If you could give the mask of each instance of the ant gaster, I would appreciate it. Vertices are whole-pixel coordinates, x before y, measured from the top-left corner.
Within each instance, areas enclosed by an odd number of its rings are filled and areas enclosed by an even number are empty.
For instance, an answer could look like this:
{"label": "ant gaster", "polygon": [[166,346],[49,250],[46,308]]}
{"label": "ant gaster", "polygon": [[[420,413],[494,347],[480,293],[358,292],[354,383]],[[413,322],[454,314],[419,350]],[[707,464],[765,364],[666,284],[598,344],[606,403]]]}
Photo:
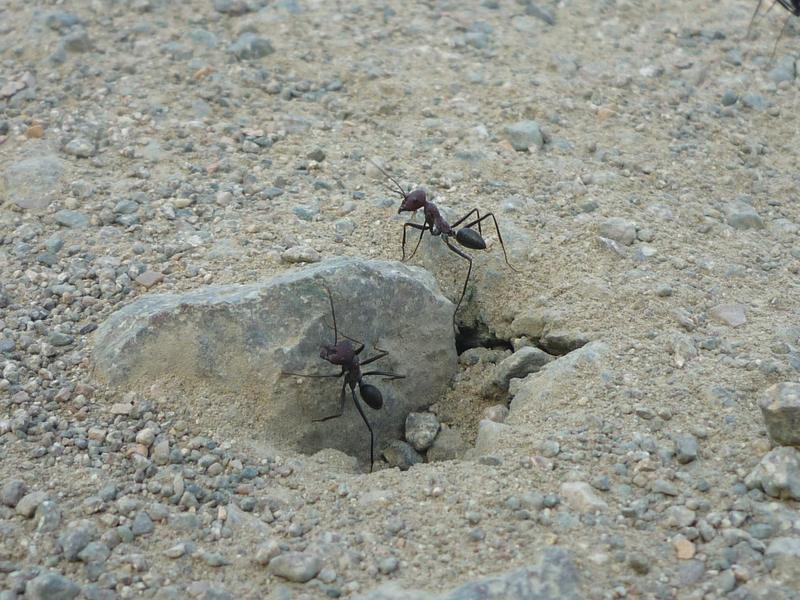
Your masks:
{"label": "ant gaster", "polygon": [[[320,357],[330,363],[341,367],[341,372],[333,374],[308,374],[289,372],[282,372],[286,375],[314,378],[338,378],[344,376],[344,380],[341,388],[339,413],[313,420],[313,422],[322,422],[343,416],[347,388],[349,385],[354,404],[370,433],[370,473],[374,465],[374,435],[373,430],[356,396],[356,386],[362,399],[371,409],[380,410],[383,405],[383,398],[379,389],[375,386],[365,382],[363,377],[373,375],[381,376],[386,380],[400,379],[406,376],[378,370],[362,372],[361,367],[374,362],[390,354],[376,346],[377,355],[362,361],[359,356],[365,347],[363,343],[338,332],[332,295],[329,288],[325,287],[328,296],[333,323],[334,337],[333,344],[323,344],[320,349]],[[339,340],[340,336],[345,339]]]}
{"label": "ant gaster", "polygon": [[[493,213],[485,213],[482,217],[478,208],[474,208],[452,224],[448,223],[435,203],[427,199],[427,192],[420,187],[406,193],[401,184],[374,161],[374,165],[397,187],[386,186],[389,190],[400,194],[402,202],[397,214],[423,209],[425,219],[424,224],[409,222],[404,223],[402,243],[402,261],[406,262],[405,247],[408,228],[419,230],[420,234],[414,249],[408,257],[408,261],[414,256],[426,231],[430,231],[431,235],[440,237],[451,251],[468,261],[468,270],[461,294],[455,308],[453,319],[465,295],[472,268],[472,258],[467,254],[452,244],[451,240],[454,236],[456,242],[463,247],[475,250],[484,250],[487,246],[482,234],[481,221],[492,218],[503,253],[505,262],[513,271],[519,272],[509,261],[498,223]],[[474,214],[475,218],[457,229],[455,229]],[[471,228],[477,224],[478,232]]]}

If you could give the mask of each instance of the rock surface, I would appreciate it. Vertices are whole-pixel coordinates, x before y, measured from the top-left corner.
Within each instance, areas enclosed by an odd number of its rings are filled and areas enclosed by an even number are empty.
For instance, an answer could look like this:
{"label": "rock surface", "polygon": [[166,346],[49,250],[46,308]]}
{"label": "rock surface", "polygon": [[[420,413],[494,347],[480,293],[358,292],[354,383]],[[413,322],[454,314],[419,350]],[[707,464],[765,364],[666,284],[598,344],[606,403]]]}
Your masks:
{"label": "rock surface", "polygon": [[[452,325],[452,304],[440,295],[433,279],[423,271],[393,263],[344,258],[289,272],[264,283],[239,286],[214,286],[180,295],[148,295],[110,316],[98,329],[94,356],[98,375],[116,386],[127,388],[168,378],[185,389],[204,390],[202,404],[189,399],[191,412],[213,427],[232,425],[272,444],[311,452],[330,446],[360,457],[368,454],[369,436],[347,388],[343,415],[332,427],[330,422],[314,423],[308,417],[321,418],[338,411],[342,382],[295,377],[281,373],[338,373],[338,368],[319,358],[319,345],[333,342],[332,320],[325,285],[331,289],[339,332],[368,343],[364,357],[373,356],[377,347],[391,352],[373,367],[410,376],[389,382],[376,377],[368,378],[383,394],[384,406],[379,412],[365,408],[378,440],[400,439],[407,414],[435,402],[455,370],[456,359]],[[420,327],[419,314],[428,315],[425,327]],[[360,298],[356,306],[349,298]]]}
{"label": "rock surface", "polygon": [[793,382],[782,382],[770,386],[763,394],[759,403],[770,439],[777,445],[794,446],[800,446],[800,384]]}

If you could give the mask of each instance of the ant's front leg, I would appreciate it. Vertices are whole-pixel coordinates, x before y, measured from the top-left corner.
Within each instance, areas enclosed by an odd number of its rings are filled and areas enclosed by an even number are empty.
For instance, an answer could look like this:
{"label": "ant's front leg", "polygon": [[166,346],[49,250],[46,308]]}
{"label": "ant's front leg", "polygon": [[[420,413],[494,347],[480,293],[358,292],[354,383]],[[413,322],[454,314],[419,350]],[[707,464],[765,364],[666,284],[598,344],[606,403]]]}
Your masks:
{"label": "ant's front leg", "polygon": [[344,410],[345,396],[346,389],[347,383],[347,379],[343,383],[340,396],[340,409],[338,413],[330,416],[318,419],[313,419],[312,422],[323,422],[332,419],[337,418],[342,416]]}
{"label": "ant's front leg", "polygon": [[[428,224],[422,225],[416,223],[406,222],[403,227],[402,250],[403,253],[402,262],[409,260],[414,256],[420,244],[425,231],[432,229]],[[405,249],[407,228],[411,228],[420,230],[419,238],[411,255],[406,260]]]}

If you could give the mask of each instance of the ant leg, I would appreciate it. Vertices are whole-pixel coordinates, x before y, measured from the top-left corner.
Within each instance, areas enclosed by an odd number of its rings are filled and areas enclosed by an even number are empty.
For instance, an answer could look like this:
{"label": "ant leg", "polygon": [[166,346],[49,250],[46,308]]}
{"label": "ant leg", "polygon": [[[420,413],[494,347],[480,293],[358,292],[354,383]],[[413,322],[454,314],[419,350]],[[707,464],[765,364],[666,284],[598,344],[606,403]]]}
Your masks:
{"label": "ant leg", "polygon": [[748,27],[746,35],[746,39],[749,39],[753,23],[760,9],[763,0],[759,0],[756,6],[756,8],[752,16],[749,24]]}
{"label": "ant leg", "polygon": [[790,19],[792,18],[790,14],[786,19],[778,37],[773,48],[770,58],[770,62],[774,59],[777,49],[779,43],[784,34],[787,27]]}
{"label": "ant leg", "polygon": [[455,222],[451,224],[451,227],[455,228],[469,217],[474,214],[476,214],[478,218],[477,222],[479,234],[482,236],[481,221],[479,209],[474,208],[465,215]]}
{"label": "ant leg", "polygon": [[456,306],[453,316],[453,321],[455,325],[455,316],[464,297],[471,272],[472,266],[472,259],[468,255],[452,245],[447,237],[443,236],[443,239],[448,248],[455,253],[468,261],[469,265],[468,272],[464,284],[461,295]]}
{"label": "ant leg", "polygon": [[312,378],[336,378],[341,377],[344,373],[330,374],[307,374],[294,372],[282,371],[281,372],[282,375],[288,375],[301,377]]}
{"label": "ant leg", "polygon": [[360,361],[360,365],[363,366],[369,364],[378,360],[388,355],[390,353],[386,351],[381,351],[376,355],[370,358],[363,361]]}
{"label": "ant leg", "polygon": [[405,375],[401,375],[383,371],[373,371],[363,372],[362,376],[372,375],[376,375],[381,376],[386,380],[402,379],[406,377]]}
{"label": "ant leg", "polygon": [[494,223],[498,236],[499,242],[500,242],[506,264],[515,272],[521,272],[510,264],[500,230],[496,219],[492,213],[488,213],[474,221],[472,221],[463,227],[470,227],[475,224],[487,218],[491,217]]}
{"label": "ant leg", "polygon": [[335,418],[341,417],[343,413],[344,409],[345,397],[345,392],[347,384],[347,381],[345,380],[342,387],[340,397],[340,409],[339,413],[326,417],[318,419],[313,419],[312,422],[323,422]]}
{"label": "ant leg", "polygon": [[[370,472],[371,474],[373,469],[374,463],[374,435],[373,430],[362,409],[356,397],[355,390],[354,388],[351,388],[352,397],[357,409],[360,414],[370,433]],[[344,393],[344,387],[343,390]]]}
{"label": "ant leg", "polygon": [[[420,244],[425,231],[429,230],[431,228],[427,225],[421,225],[416,223],[406,222],[404,225],[403,231],[402,246],[403,256],[401,260],[403,262],[412,258],[416,252]],[[407,229],[409,227],[420,230],[420,234],[416,245],[413,252],[411,254],[407,259],[405,255],[405,249]]]}

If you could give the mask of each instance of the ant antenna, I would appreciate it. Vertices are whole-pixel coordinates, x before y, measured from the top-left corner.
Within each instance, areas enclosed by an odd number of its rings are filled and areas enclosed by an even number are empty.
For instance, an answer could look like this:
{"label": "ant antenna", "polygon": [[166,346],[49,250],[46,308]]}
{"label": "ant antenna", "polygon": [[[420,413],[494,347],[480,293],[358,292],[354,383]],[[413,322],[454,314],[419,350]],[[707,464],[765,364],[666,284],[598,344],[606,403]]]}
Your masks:
{"label": "ant antenna", "polygon": [[393,182],[398,189],[396,191],[389,186],[382,182],[384,186],[388,189],[393,192],[399,192],[401,196],[405,199],[407,194],[397,180],[393,177],[385,170],[373,160],[369,158],[369,160],[374,166],[380,170],[383,175]]}
{"label": "ant antenna", "polygon": [[325,289],[327,293],[329,300],[333,322],[334,328],[334,346],[338,345],[338,332],[336,322],[335,312],[334,305],[331,292],[329,288],[325,285]]}

